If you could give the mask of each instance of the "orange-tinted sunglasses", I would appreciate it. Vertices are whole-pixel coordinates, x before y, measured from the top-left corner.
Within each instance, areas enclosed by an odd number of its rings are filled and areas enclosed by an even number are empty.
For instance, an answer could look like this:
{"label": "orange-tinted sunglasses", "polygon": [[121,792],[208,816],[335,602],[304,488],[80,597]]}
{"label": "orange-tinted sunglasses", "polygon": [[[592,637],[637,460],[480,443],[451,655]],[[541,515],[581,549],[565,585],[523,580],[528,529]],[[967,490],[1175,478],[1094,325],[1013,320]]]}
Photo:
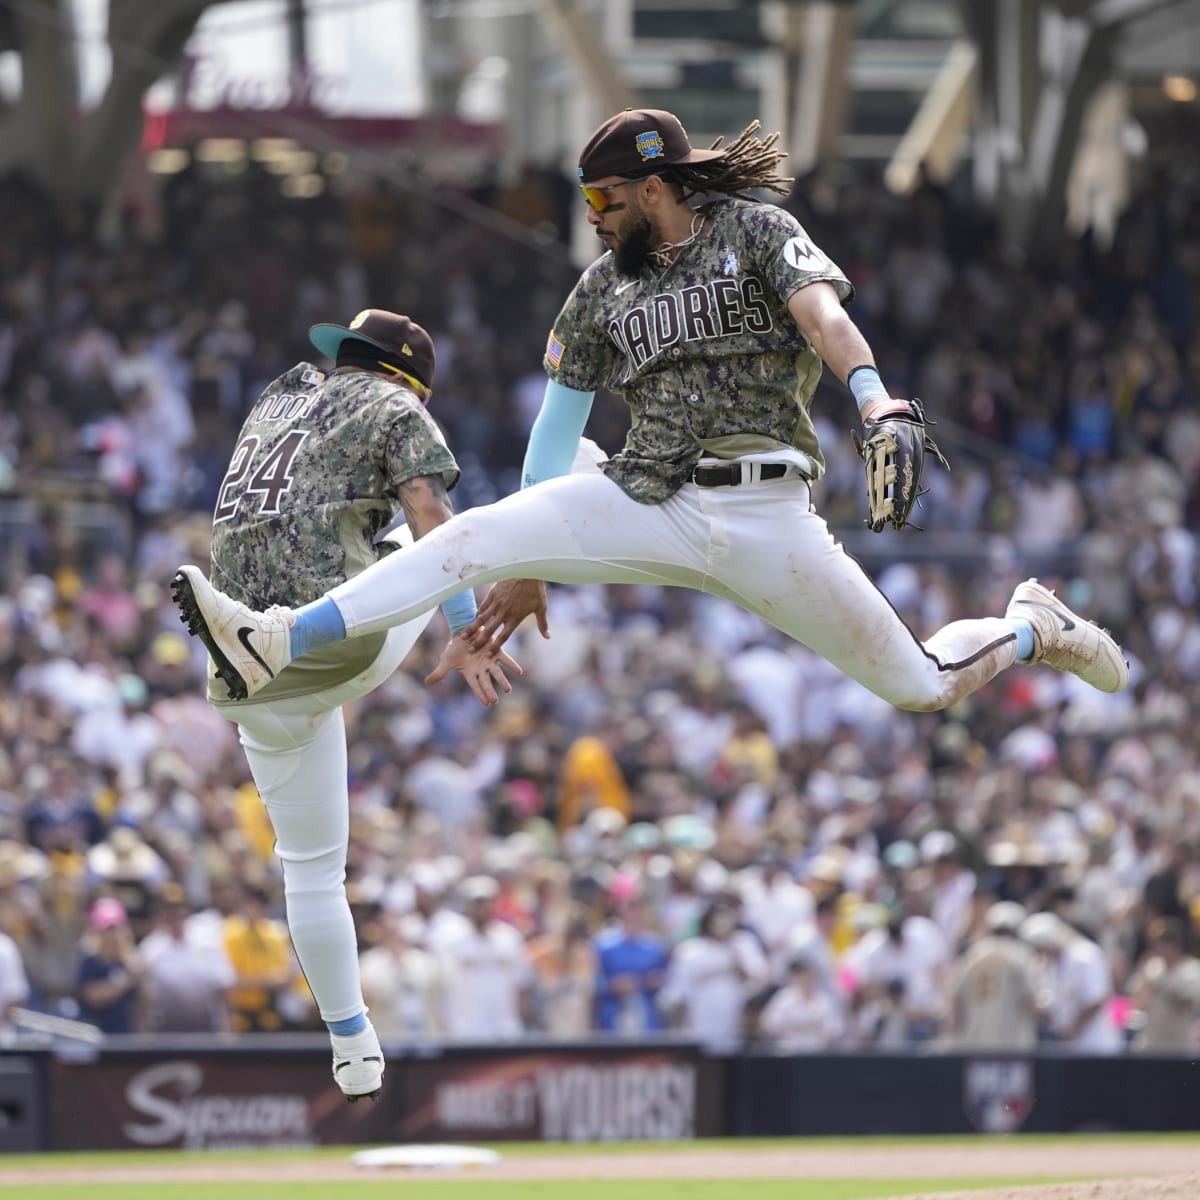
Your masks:
{"label": "orange-tinted sunglasses", "polygon": [[608,185],[598,186],[580,184],[580,188],[588,205],[596,212],[602,213],[612,206],[607,194],[611,190],[634,183],[642,182],[642,180],[622,180]]}

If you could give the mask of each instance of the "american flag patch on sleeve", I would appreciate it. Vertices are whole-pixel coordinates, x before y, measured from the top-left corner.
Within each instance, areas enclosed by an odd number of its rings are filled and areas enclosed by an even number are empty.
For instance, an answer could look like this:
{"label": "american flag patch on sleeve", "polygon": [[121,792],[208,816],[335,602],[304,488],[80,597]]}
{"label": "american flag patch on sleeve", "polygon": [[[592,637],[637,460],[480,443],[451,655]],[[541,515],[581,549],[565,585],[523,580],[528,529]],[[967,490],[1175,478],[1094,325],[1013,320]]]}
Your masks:
{"label": "american flag patch on sleeve", "polygon": [[552,366],[556,368],[560,366],[565,349],[565,345],[557,339],[553,331],[549,335],[546,350],[546,357]]}

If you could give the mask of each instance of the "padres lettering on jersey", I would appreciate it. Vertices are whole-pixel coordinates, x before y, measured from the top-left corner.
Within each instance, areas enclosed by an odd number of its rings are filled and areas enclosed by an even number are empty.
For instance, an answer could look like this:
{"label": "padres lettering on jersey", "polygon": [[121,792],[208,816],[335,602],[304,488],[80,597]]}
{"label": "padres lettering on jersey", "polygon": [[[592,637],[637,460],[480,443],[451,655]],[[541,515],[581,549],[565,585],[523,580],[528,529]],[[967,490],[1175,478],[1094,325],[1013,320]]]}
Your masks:
{"label": "padres lettering on jersey", "polygon": [[[376,561],[393,547],[375,545],[375,539],[400,514],[399,485],[418,476],[441,476],[448,489],[456,484],[460,473],[438,427],[415,396],[405,387],[361,371],[327,376],[309,363],[300,363],[271,384],[248,414],[220,488],[213,517],[212,574],[215,584],[231,595],[259,609],[278,603],[296,607],[316,599]],[[321,690],[349,679],[367,666],[382,644],[382,636],[337,643],[300,658],[257,696],[269,699]]]}
{"label": "padres lettering on jersey", "polygon": [[702,453],[728,458],[789,446],[805,452],[819,476],[824,464],[808,410],[823,368],[818,355],[807,343],[787,309],[787,301],[796,290],[819,279],[833,284],[845,302],[853,291],[842,272],[818,249],[792,215],[777,206],[721,199],[704,208],[710,225],[670,268],[649,270],[634,280],[617,273],[610,253],[601,257],[584,274],[555,321],[544,366],[551,378],[580,391],[604,387],[622,394],[631,408],[632,424],[625,448],[602,468],[633,498],[645,503],[661,503],[681,486]]}
{"label": "padres lettering on jersey", "polygon": [[742,333],[767,334],[774,328],[763,282],[753,275],[739,280],[721,279],[655,295],[648,305],[636,307],[611,322],[608,332],[637,371],[656,355],[680,343],[727,337]]}

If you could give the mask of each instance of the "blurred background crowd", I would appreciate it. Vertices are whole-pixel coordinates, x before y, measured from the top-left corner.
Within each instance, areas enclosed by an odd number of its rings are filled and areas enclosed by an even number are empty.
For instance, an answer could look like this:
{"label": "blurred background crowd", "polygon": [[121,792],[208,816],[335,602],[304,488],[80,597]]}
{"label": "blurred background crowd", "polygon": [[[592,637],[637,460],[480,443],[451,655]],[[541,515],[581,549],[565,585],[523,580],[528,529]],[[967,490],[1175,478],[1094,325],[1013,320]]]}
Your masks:
{"label": "blurred background crowd", "polygon": [[[1033,573],[1119,636],[1133,663],[1130,690],[1110,697],[1042,668],[1011,670],[954,711],[925,715],[897,712],[755,619],[702,595],[656,588],[551,589],[551,643],[517,634],[512,648],[527,670],[512,697],[485,711],[461,687],[420,684],[443,641],[438,617],[405,671],[348,711],[353,832],[348,872],[370,1013],[383,1039],[639,1036],[669,1029],[724,1049],[752,1039],[790,1051],[935,1045],[1054,1046],[1109,1053],[1200,1045],[1200,629],[1195,525],[1200,514],[1200,169],[1192,127],[1157,137],[1139,189],[1110,243],[1056,234],[1023,258],[1006,252],[989,216],[953,192],[927,184],[901,201],[870,174],[825,170],[800,180],[787,204],[857,286],[853,310],[895,392],[923,397],[954,470],[933,473],[918,535],[866,536],[861,467],[846,436],[855,416],[845,389],[827,378],[814,406],[829,468],[814,501],[918,633],[965,615],[1000,613],[1015,582]],[[232,729],[203,700],[203,648],[185,638],[165,586],[179,562],[206,564],[210,514],[238,426],[263,386],[309,351],[306,327],[373,305],[408,312],[434,332],[440,363],[432,407],[464,469],[459,509],[515,490],[527,431],[540,403],[545,332],[577,273],[561,250],[578,210],[567,181],[531,169],[509,185],[483,180],[463,192],[530,231],[511,241],[457,216],[438,189],[347,182],[312,199],[287,199],[252,169],[238,176],[172,175],[158,204],[103,228],[15,177],[0,183],[0,583],[0,1002],[10,1034],[29,1010],[82,1020],[110,1033],[320,1028],[286,936],[272,837]],[[624,433],[623,405],[600,396],[588,434],[613,451]]]}

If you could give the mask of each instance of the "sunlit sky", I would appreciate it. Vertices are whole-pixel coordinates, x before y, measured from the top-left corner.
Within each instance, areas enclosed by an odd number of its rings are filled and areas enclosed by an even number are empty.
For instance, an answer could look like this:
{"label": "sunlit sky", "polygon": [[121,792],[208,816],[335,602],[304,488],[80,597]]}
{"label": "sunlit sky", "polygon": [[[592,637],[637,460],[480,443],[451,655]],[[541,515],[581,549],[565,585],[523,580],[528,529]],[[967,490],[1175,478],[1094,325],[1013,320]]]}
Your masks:
{"label": "sunlit sky", "polygon": [[[363,115],[412,115],[422,109],[418,7],[420,0],[309,0],[308,52],[322,106],[330,112]],[[288,49],[285,19],[287,0],[239,0],[213,5],[202,18],[188,48],[198,61],[189,102],[192,107],[210,108],[224,101],[243,107],[277,107],[288,99]],[[107,83],[112,62],[104,37],[109,0],[74,0],[81,46],[83,101],[88,108],[96,103]],[[171,105],[173,90],[160,85],[150,91],[146,101],[154,109]]]}

